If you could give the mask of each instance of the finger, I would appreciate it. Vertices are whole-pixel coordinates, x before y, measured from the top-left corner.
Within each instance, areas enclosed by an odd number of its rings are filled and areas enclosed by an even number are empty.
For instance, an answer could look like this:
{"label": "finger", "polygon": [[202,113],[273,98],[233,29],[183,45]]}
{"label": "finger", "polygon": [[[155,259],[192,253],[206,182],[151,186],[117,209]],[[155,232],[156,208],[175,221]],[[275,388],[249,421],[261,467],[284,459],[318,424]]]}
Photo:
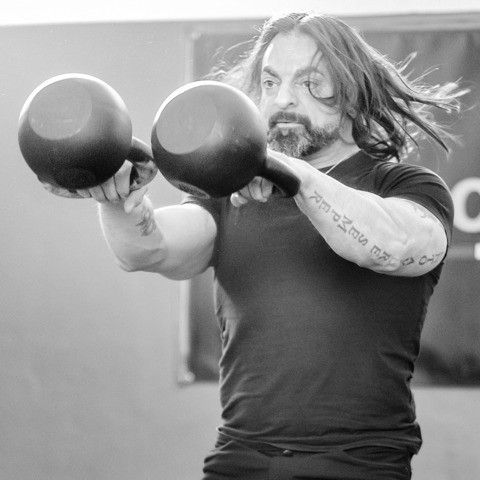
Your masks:
{"label": "finger", "polygon": [[134,165],[129,161],[125,161],[121,168],[117,171],[113,178],[115,185],[117,194],[123,199],[127,198],[130,193],[130,182],[131,172]]}
{"label": "finger", "polygon": [[230,196],[230,200],[233,206],[236,207],[240,207],[248,203],[248,199],[247,199],[239,192],[235,192]]}
{"label": "finger", "polygon": [[92,197],[89,189],[80,189],[76,191],[81,197],[86,198],[90,198]]}
{"label": "finger", "polygon": [[125,201],[124,206],[124,211],[128,214],[132,212],[134,208],[138,207],[142,202],[143,198],[147,191],[147,187],[145,186],[140,189],[131,192]]}
{"label": "finger", "polygon": [[264,199],[266,200],[272,195],[273,191],[274,184],[270,181],[266,179],[262,178],[261,179],[260,186],[261,190],[261,194]]}
{"label": "finger", "polygon": [[115,203],[127,198],[130,192],[130,176],[132,167],[132,163],[128,161],[125,161],[121,168],[116,172],[114,176],[99,186],[90,189],[90,193],[93,198],[99,202],[103,202],[107,201]]}
{"label": "finger", "polygon": [[98,186],[90,187],[89,191],[92,198],[98,202],[103,203],[103,202],[107,202],[108,200],[106,197],[101,185]]}
{"label": "finger", "polygon": [[[244,197],[249,197],[254,200],[260,202],[264,202],[268,199],[263,194],[262,187],[262,183],[263,179],[260,177],[255,177],[246,187],[240,191]],[[247,194],[248,191],[248,196]]]}
{"label": "finger", "polygon": [[117,190],[117,186],[115,181],[115,177],[114,177],[105,182],[105,183],[101,184],[100,187],[103,192],[103,194],[106,199],[107,200],[111,202],[118,202],[121,200],[121,196],[119,194]]}

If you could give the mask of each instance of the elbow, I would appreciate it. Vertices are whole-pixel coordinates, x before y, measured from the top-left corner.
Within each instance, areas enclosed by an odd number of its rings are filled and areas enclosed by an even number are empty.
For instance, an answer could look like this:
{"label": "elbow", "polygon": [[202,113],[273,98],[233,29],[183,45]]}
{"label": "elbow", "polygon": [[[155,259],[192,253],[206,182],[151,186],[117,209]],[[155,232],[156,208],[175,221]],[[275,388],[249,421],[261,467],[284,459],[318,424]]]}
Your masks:
{"label": "elbow", "polygon": [[390,274],[394,274],[398,272],[402,267],[404,263],[411,253],[412,252],[413,244],[405,235],[403,238],[398,238],[394,239],[390,246],[388,252],[388,259],[384,261],[385,273]]}
{"label": "elbow", "polygon": [[116,257],[116,263],[124,272],[145,272],[159,274],[168,279],[176,281],[189,279],[202,272],[207,268],[202,266],[202,267],[188,263],[177,263],[162,257],[155,259],[150,258],[146,259],[141,256],[136,257],[130,257],[127,259]]}
{"label": "elbow", "polygon": [[129,273],[132,272],[136,272],[144,270],[143,266],[137,261],[139,260],[121,258],[119,257],[115,257],[115,260],[118,267],[122,270]]}
{"label": "elbow", "polygon": [[159,274],[168,279],[174,281],[188,280],[204,272],[208,266],[198,268],[186,266],[169,266],[162,262],[146,265],[137,264],[129,262],[128,263],[117,259],[117,264],[124,272],[146,272]]}
{"label": "elbow", "polygon": [[403,267],[412,249],[412,244],[409,240],[407,235],[403,236],[396,236],[383,248],[375,244],[368,250],[368,255],[361,259],[358,263],[359,267],[370,269],[377,272],[394,275]]}
{"label": "elbow", "polygon": [[125,272],[138,272],[142,271],[147,272],[157,272],[161,269],[161,265],[164,259],[163,251],[154,253],[149,251],[147,252],[143,252],[131,253],[127,256],[123,256],[115,255],[116,264]]}
{"label": "elbow", "polygon": [[129,262],[125,262],[124,260],[116,258],[116,264],[118,265],[120,269],[126,272],[137,272],[141,270],[140,267],[137,266]]}

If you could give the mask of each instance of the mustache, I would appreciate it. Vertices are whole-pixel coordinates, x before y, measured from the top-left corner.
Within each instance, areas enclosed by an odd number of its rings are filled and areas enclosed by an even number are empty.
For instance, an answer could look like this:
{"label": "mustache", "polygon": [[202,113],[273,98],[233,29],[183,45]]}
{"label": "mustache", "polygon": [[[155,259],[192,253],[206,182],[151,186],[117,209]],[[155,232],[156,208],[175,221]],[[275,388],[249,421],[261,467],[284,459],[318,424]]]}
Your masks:
{"label": "mustache", "polygon": [[293,122],[303,124],[307,130],[307,131],[311,129],[312,125],[311,121],[308,117],[304,115],[291,112],[286,112],[278,111],[271,115],[268,121],[268,125],[269,129],[273,129],[277,123],[286,122]]}

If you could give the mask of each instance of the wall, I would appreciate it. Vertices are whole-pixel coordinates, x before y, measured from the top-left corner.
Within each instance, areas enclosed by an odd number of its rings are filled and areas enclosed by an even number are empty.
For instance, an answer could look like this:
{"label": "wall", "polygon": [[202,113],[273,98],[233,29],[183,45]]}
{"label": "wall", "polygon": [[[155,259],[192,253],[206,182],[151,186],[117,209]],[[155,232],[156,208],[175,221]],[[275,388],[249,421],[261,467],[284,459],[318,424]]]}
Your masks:
{"label": "wall", "polygon": [[[4,28],[0,30],[1,55],[0,90],[3,184],[0,195],[1,201],[0,269],[2,280],[0,297],[0,478],[199,478],[203,456],[213,443],[218,414],[216,386],[198,385],[182,389],[176,383],[177,320],[179,309],[179,284],[151,274],[138,273],[128,274],[117,268],[103,240],[98,224],[95,203],[89,200],[71,200],[53,196],[44,191],[21,157],[17,145],[17,118],[24,101],[37,85],[56,74],[80,72],[96,76],[110,83],[122,96],[130,111],[136,136],[148,142],[154,116],[162,100],[184,81],[184,34],[180,25],[121,24],[113,25]],[[151,185],[150,194],[156,204],[174,203],[180,199],[180,194],[159,177]]]}
{"label": "wall", "polygon": [[[176,382],[177,356],[177,322],[181,308],[181,285],[152,274],[122,272],[115,265],[101,235],[94,203],[88,200],[67,200],[46,193],[21,158],[16,141],[18,114],[27,96],[38,84],[59,73],[78,72],[94,75],[110,83],[124,98],[133,120],[134,135],[148,142],[152,120],[162,100],[186,79],[186,44],[190,25],[185,23],[129,23],[111,24],[1,28],[0,123],[3,148],[3,180],[0,195],[0,268],[2,283],[0,299],[0,478],[28,479],[199,479],[202,459],[214,441],[219,412],[216,385],[200,383],[181,388]],[[480,477],[478,411],[480,396],[478,390],[421,388],[415,392],[426,445],[415,461],[415,477],[427,479]],[[148,190],[156,206],[179,201],[181,195],[158,176]]]}

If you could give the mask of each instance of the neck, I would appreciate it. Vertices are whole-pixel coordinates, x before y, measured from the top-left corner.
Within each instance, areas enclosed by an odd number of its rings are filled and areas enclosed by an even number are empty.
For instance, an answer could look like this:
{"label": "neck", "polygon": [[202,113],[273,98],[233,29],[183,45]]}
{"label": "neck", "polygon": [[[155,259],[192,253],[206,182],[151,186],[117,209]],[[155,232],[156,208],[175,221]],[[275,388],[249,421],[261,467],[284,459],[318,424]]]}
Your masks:
{"label": "neck", "polygon": [[340,141],[327,148],[303,158],[308,163],[313,167],[318,169],[335,166],[353,155],[361,149],[354,143],[348,143]]}

